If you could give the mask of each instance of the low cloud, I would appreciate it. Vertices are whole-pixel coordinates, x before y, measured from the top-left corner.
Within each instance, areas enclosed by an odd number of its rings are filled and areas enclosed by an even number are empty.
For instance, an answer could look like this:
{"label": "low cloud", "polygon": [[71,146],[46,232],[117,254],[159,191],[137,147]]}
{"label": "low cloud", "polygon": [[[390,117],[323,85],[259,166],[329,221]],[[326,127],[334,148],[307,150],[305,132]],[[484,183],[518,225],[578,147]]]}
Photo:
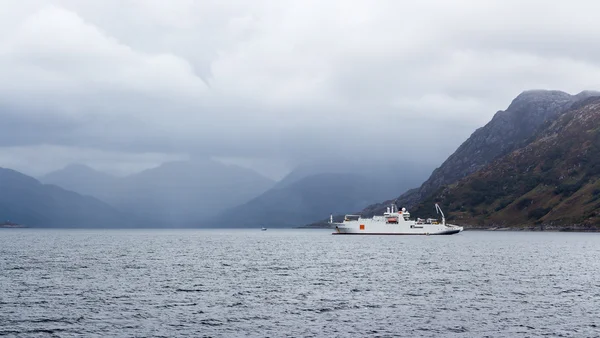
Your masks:
{"label": "low cloud", "polygon": [[[193,1],[56,1],[3,2],[0,6],[0,74],[0,119],[3,127],[0,146],[0,166],[19,164],[24,170],[41,171],[76,161],[113,163],[114,171],[145,166],[171,158],[206,156],[240,160],[244,163],[278,163],[279,168],[289,168],[303,160],[337,155],[387,157],[392,144],[404,155],[425,163],[438,163],[497,111],[506,107],[512,98],[524,90],[534,88],[559,89],[575,93],[585,89],[600,89],[600,25],[596,18],[600,5],[590,0],[556,4],[539,1],[424,1],[417,3],[393,1],[245,1],[217,2]],[[50,150],[63,154],[48,164],[41,152]],[[23,154],[13,149],[29,149]]]}

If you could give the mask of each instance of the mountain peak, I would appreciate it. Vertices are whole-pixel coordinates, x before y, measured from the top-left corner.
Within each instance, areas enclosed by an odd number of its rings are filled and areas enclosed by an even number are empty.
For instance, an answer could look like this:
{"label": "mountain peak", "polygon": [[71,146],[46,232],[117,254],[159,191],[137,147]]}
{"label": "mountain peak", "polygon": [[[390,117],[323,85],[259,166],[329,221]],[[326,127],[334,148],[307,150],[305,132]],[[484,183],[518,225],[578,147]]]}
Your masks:
{"label": "mountain peak", "polygon": [[586,90],[584,90],[574,96],[579,99],[584,99],[586,98],[600,96],[600,91]]}
{"label": "mountain peak", "polygon": [[528,89],[530,90],[525,90],[520,93],[517,97],[517,98],[529,96],[541,96],[546,95],[544,96],[555,95],[569,96],[571,95],[563,91],[558,90],[538,89]]}
{"label": "mountain peak", "polygon": [[572,95],[566,92],[557,90],[535,89],[527,90],[522,92],[512,101],[513,103],[528,102],[558,101],[571,101],[575,102],[586,98],[596,96],[600,96],[600,91],[588,90],[584,90],[575,95]]}
{"label": "mountain peak", "polygon": [[511,110],[527,108],[526,106],[535,105],[541,105],[543,106],[536,110],[546,109],[554,110],[552,106],[567,104],[575,100],[574,96],[562,91],[554,90],[549,90],[535,89],[533,90],[528,90],[521,93],[512,101],[507,110]]}
{"label": "mountain peak", "polygon": [[99,172],[87,165],[79,163],[74,163],[66,166],[62,169],[61,168],[62,171],[71,172]]}
{"label": "mountain peak", "polygon": [[113,176],[104,172],[99,171],[84,164],[74,163],[75,164],[70,164],[61,169],[48,173],[40,178],[41,181],[45,183],[59,183],[54,181],[58,179],[60,181],[66,179],[70,179],[74,177],[78,177],[82,179],[95,179],[93,180],[114,178]]}

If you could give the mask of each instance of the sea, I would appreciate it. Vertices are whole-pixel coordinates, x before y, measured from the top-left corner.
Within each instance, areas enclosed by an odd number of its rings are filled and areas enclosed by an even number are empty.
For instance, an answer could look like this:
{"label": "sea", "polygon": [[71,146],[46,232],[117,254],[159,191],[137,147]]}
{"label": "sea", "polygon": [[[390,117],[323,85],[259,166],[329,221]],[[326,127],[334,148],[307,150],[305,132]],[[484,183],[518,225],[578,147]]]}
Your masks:
{"label": "sea", "polygon": [[0,336],[17,337],[600,337],[600,233],[466,231],[453,236],[333,236],[330,230],[74,230],[0,229]]}

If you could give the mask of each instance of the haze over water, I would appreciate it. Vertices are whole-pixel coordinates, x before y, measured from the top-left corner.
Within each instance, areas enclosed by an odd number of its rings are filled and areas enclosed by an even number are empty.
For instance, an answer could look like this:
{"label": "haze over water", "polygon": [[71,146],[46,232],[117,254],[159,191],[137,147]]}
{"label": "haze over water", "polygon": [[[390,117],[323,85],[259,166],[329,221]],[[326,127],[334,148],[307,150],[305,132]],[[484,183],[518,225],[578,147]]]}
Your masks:
{"label": "haze over water", "polygon": [[331,236],[328,230],[181,230],[66,230],[0,229],[0,335],[7,336],[155,336],[226,337],[245,336],[344,337],[353,336],[496,337],[545,336],[588,337],[600,335],[600,234],[571,233],[467,232],[452,236]]}

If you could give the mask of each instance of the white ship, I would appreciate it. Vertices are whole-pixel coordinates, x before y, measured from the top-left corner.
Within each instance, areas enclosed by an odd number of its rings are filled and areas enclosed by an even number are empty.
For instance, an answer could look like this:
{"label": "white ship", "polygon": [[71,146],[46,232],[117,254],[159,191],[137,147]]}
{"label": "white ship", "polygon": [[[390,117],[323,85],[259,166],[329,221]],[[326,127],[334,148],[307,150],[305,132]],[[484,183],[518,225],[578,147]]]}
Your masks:
{"label": "white ship", "polygon": [[442,217],[441,223],[436,219],[421,219],[411,220],[409,212],[404,207],[400,211],[394,203],[382,216],[374,216],[371,218],[363,218],[359,215],[346,215],[343,223],[334,223],[332,215],[330,218],[330,223],[335,225],[335,235],[450,235],[458,233],[462,231],[464,227],[448,224],[446,224],[444,215],[438,204],[435,204],[436,212],[440,213]]}

